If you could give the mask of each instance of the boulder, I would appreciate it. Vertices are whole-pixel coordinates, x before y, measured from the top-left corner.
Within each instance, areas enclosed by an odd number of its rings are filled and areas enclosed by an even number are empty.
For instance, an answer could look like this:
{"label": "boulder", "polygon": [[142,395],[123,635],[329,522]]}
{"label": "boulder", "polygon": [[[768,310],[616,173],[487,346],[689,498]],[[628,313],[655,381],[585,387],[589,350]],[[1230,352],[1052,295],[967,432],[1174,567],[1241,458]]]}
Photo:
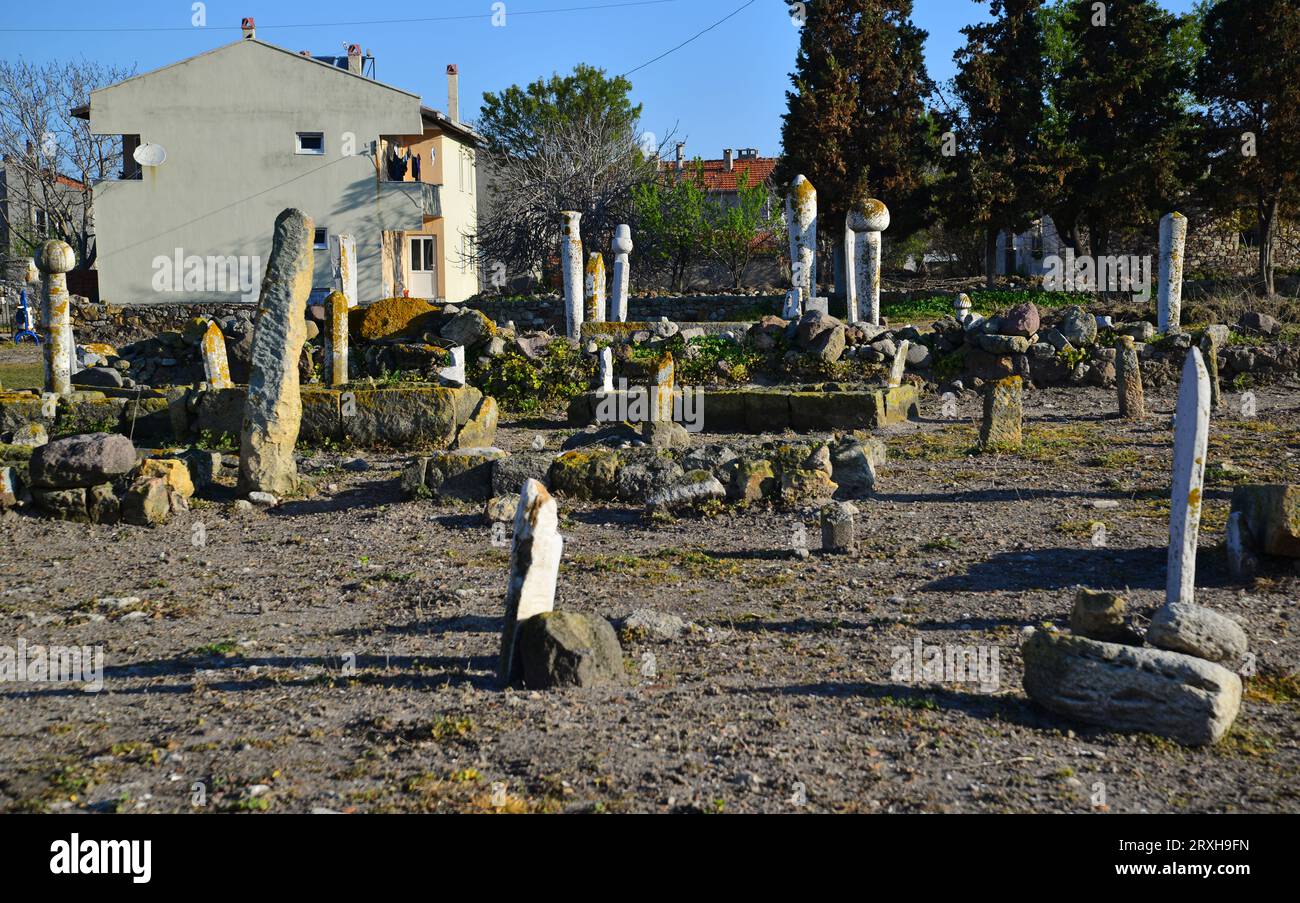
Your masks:
{"label": "boulder", "polygon": [[1255,546],[1255,550],[1268,554],[1295,558],[1300,557],[1300,486],[1288,484],[1248,484],[1234,487],[1230,512],[1242,514],[1241,525]]}
{"label": "boulder", "polygon": [[162,478],[171,491],[187,499],[193,496],[195,489],[188,467],[182,460],[174,458],[165,459],[148,459],[142,462],[136,479]]}
{"label": "boulder", "polygon": [[619,469],[616,479],[617,495],[620,500],[635,504],[646,504],[651,497],[664,491],[683,476],[684,469],[667,455],[655,454],[643,460],[634,460]]}
{"label": "boulder", "polygon": [[1038,704],[1059,715],[1121,731],[1140,731],[1159,735],[1186,745],[1206,745],[1218,741],[1230,728],[1239,710],[1242,688],[1238,675],[1217,664],[1176,652],[1101,642],[1087,638],[1034,630],[1022,647],[1025,692]]}
{"label": "boulder", "polygon": [[522,451],[496,460],[491,479],[492,491],[494,495],[518,494],[528,479],[536,479],[549,489],[549,472],[555,456],[551,452],[539,451]]}
{"label": "boulder", "polygon": [[351,331],[357,339],[367,342],[407,338],[411,339],[420,338],[425,332],[433,330],[439,317],[438,309],[424,299],[395,297],[380,300],[366,307],[355,310],[349,315],[353,323]]}
{"label": "boulder", "polygon": [[498,405],[493,397],[485,396],[481,400],[475,412],[460,430],[456,438],[454,447],[462,448],[491,447],[494,443],[498,419]]}
{"label": "boulder", "polygon": [[121,372],[111,367],[90,367],[79,371],[73,375],[72,380],[73,385],[97,388],[120,388],[123,384],[123,377]]}
{"label": "boulder", "polygon": [[705,502],[721,500],[726,496],[725,486],[707,470],[694,470],[685,473],[674,483],[650,495],[646,504],[653,510],[677,511],[697,507]]}
{"label": "boulder", "polygon": [[738,459],[729,466],[731,476],[726,486],[727,498],[734,502],[754,503],[775,495],[778,484],[775,469],[770,461],[763,459]]}
{"label": "boulder", "polygon": [[602,618],[569,611],[549,611],[529,617],[520,624],[516,643],[526,686],[532,689],[547,689],[557,687],[588,687],[620,685],[625,682],[622,650],[612,624]]}
{"label": "boulder", "polygon": [[484,501],[492,495],[492,475],[495,463],[509,455],[499,448],[469,448],[443,452],[430,458],[426,474],[426,484],[433,493],[441,497],[472,501]]}
{"label": "boulder", "polygon": [[1032,302],[1026,302],[1012,308],[1005,314],[998,318],[998,331],[1005,335],[1012,336],[1019,336],[1027,338],[1034,335],[1039,331],[1040,323],[1039,311]]}
{"label": "boulder", "polygon": [[48,431],[44,425],[38,422],[32,422],[23,425],[14,430],[10,445],[36,449],[49,443]]}
{"label": "boulder", "polygon": [[1074,305],[1065,310],[1058,328],[1061,335],[1070,343],[1076,347],[1086,346],[1095,343],[1098,332],[1098,328],[1095,316],[1090,313],[1082,306]]}
{"label": "boulder", "polygon": [[611,500],[617,496],[617,472],[622,462],[620,455],[614,450],[601,447],[592,447],[587,449],[568,451],[555,458],[550,469],[550,485],[553,490],[575,499],[584,500]]}
{"label": "boulder", "polygon": [[121,501],[120,516],[124,522],[141,526],[153,526],[165,523],[169,519],[172,509],[171,498],[166,481],[160,477],[141,479],[132,484]]}
{"label": "boulder", "polygon": [[679,616],[650,609],[636,609],[623,621],[623,630],[637,637],[645,637],[662,641],[673,640],[680,636],[690,625]]}
{"label": "boulder", "polygon": [[830,500],[838,487],[826,470],[802,468],[783,469],[780,482],[780,497],[783,504],[792,507],[811,504],[820,504]]}
{"label": "boulder", "polygon": [[1248,650],[1247,634],[1235,621],[1216,611],[1193,603],[1174,603],[1161,606],[1152,619],[1147,632],[1147,641],[1156,647],[1182,653],[1235,668],[1241,664]]}
{"label": "boulder", "polygon": [[57,520],[78,521],[87,521],[89,517],[86,499],[86,489],[80,487],[64,489],[47,489],[35,488],[31,490],[34,502],[46,515]]}
{"label": "boulder", "polygon": [[1237,325],[1240,330],[1250,333],[1272,336],[1280,332],[1281,324],[1272,316],[1258,312],[1247,312],[1240,317]]}
{"label": "boulder", "polygon": [[86,487],[108,482],[127,473],[135,467],[136,461],[135,447],[129,439],[119,434],[91,433],[55,440],[37,448],[32,454],[30,465],[32,486],[46,488]]}
{"label": "boulder", "polygon": [[831,478],[839,487],[840,494],[847,498],[864,498],[875,489],[877,479],[876,464],[870,452],[857,438],[849,436],[835,441],[830,445],[830,454],[832,467]]}

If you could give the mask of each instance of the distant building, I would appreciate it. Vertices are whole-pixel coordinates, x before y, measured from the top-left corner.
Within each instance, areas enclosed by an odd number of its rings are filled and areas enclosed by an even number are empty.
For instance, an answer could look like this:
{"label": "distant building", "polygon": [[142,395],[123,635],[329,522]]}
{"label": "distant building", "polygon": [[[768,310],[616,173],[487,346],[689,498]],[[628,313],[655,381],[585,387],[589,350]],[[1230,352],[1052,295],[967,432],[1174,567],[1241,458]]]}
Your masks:
{"label": "distant building", "polygon": [[[89,105],[73,112],[89,120],[93,134],[122,135],[124,166],[120,177],[94,186],[100,295],[109,302],[238,301],[246,294],[223,278],[196,283],[155,279],[163,260],[216,259],[218,277],[226,260],[253,260],[265,268],[275,217],[288,206],[302,209],[316,223],[314,287],[322,292],[331,286],[329,236],[349,233],[356,240],[359,297],[363,303],[394,294],[459,301],[477,292],[478,276],[467,242],[477,229],[476,156],[481,137],[458,119],[455,66],[449,67],[449,113],[423,106],[418,95],[376,81],[360,46],[351,44],[346,57],[316,57],[258,41],[252,21],[245,20],[244,39],[92,92]],[[158,165],[137,165],[133,152],[146,143]]]}
{"label": "distant building", "polygon": [[685,156],[685,142],[679,142],[676,146],[674,160],[660,160],[660,172],[666,176],[674,173],[699,174],[704,188],[709,194],[722,197],[724,203],[736,197],[741,178],[745,178],[747,186],[765,184],[771,189],[771,177],[777,162],[776,158],[759,156],[756,148],[724,149],[722,159],[702,159],[688,160]]}

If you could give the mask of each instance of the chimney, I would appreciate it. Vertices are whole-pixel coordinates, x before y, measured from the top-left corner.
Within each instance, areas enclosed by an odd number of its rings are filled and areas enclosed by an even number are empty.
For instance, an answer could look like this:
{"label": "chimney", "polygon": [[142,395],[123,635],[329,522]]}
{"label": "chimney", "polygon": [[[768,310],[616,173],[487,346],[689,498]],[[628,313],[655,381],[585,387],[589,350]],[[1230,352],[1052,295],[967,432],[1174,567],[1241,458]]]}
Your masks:
{"label": "chimney", "polygon": [[724,169],[729,172],[734,170],[733,155],[733,150],[730,148],[725,148],[723,153]]}
{"label": "chimney", "polygon": [[255,39],[255,22],[253,17],[243,17],[241,23],[242,35],[244,39]]}
{"label": "chimney", "polygon": [[675,166],[677,171],[680,172],[684,169],[685,142],[677,142],[675,154]]}
{"label": "chimney", "polygon": [[458,64],[447,64],[446,70],[448,85],[448,116],[454,122],[459,122]]}
{"label": "chimney", "polygon": [[362,62],[363,58],[360,46],[357,44],[349,44],[347,47],[348,71],[357,75],[362,75]]}

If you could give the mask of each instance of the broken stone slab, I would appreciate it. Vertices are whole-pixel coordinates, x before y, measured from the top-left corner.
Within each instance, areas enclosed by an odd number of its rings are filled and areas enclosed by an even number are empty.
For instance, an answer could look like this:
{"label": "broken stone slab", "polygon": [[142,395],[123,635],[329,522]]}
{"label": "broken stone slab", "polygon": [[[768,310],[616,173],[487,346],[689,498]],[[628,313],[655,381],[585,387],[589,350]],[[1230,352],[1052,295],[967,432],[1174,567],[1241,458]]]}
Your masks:
{"label": "broken stone slab", "polygon": [[663,489],[654,492],[647,498],[647,506],[651,511],[660,510],[673,512],[695,507],[712,500],[723,500],[726,496],[726,489],[714,475],[706,470],[693,470],[685,473],[675,482]]}
{"label": "broken stone slab", "polygon": [[855,519],[858,509],[849,502],[833,502],[821,508],[820,519],[823,552],[832,553],[847,553],[853,551],[855,543]]}
{"label": "broken stone slab", "polygon": [[1018,451],[1022,445],[1022,422],[1023,418],[1022,381],[1020,376],[1009,376],[995,382],[986,391],[983,402],[983,417],[979,439],[980,449],[987,451]]}
{"label": "broken stone slab", "polygon": [[1147,641],[1156,647],[1186,654],[1234,668],[1241,664],[1248,650],[1248,638],[1242,627],[1234,620],[1212,609],[1192,603],[1178,603],[1171,605],[1167,604],[1158,609],[1148,628]]}
{"label": "broken stone slab", "polygon": [[[556,584],[564,540],[558,532],[558,512],[555,500],[539,481],[527,480],[522,489],[514,523],[500,655],[498,665],[498,679],[503,684],[512,683],[522,669],[516,650],[520,637],[520,626],[532,617],[553,611]],[[553,652],[555,645],[544,634],[534,638],[534,666],[540,678],[546,674],[545,663]]]}
{"label": "broken stone slab", "polygon": [[503,523],[507,524],[512,523],[518,508],[520,497],[516,493],[490,497],[485,504],[483,515],[484,522],[488,524]]}
{"label": "broken stone slab", "polygon": [[255,490],[288,495],[299,486],[294,450],[301,426],[302,408],[299,381],[299,364],[306,339],[306,304],[312,288],[314,224],[302,211],[289,208],[277,217],[254,327],[251,367],[241,435],[239,490],[243,495]]}
{"label": "broken stone slab", "polygon": [[887,387],[896,388],[901,385],[908,361],[908,354],[911,342],[903,339],[897,346],[893,361],[887,379]]}
{"label": "broken stone slab", "polygon": [[497,402],[492,396],[484,396],[480,401],[475,412],[467,422],[461,427],[454,444],[454,448],[478,448],[493,447],[495,438],[499,414]]}
{"label": "broken stone slab", "polygon": [[1022,646],[1025,691],[1034,702],[1057,714],[1114,730],[1149,732],[1192,747],[1217,742],[1229,730],[1239,711],[1242,688],[1238,675],[1220,665],[1177,652],[1103,642],[1035,629]]}
{"label": "broken stone slab", "polygon": [[33,486],[40,488],[86,487],[111,481],[130,472],[136,465],[136,449],[129,438],[115,433],[93,433],[78,435],[52,441],[34,450],[29,463],[30,478]]}
{"label": "broken stone slab", "polygon": [[1166,589],[1166,604],[1194,602],[1196,557],[1208,439],[1210,408],[1210,392],[1207,372],[1198,349],[1188,351],[1181,378],[1175,418],[1173,466]]}
{"label": "broken stone slab", "polygon": [[1244,484],[1234,488],[1231,503],[1230,521],[1234,515],[1239,515],[1237,520],[1242,548],[1247,551],[1300,559],[1300,486],[1289,484]]}
{"label": "broken stone slab", "polygon": [[559,687],[592,687],[621,685],[626,682],[621,645],[612,625],[605,618],[569,611],[547,611],[523,620],[518,633],[518,657],[521,662],[524,682],[529,689],[547,689]]}

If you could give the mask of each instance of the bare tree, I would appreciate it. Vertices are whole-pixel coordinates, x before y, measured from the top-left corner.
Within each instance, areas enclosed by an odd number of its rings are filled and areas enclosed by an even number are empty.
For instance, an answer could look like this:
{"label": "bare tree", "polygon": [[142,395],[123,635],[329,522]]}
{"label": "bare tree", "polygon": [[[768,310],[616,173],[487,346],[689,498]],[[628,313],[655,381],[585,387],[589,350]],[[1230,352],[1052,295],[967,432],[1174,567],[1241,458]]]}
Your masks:
{"label": "bare tree", "polygon": [[83,60],[39,65],[21,59],[16,62],[0,60],[0,153],[4,160],[9,202],[0,206],[0,225],[9,237],[12,252],[29,253],[44,239],[54,237],[68,242],[76,251],[78,269],[91,267],[95,259],[92,218],[92,197],[97,180],[116,177],[122,161],[121,137],[92,135],[89,122],[72,114],[73,109],[88,104],[91,91],[129,77],[134,71]]}
{"label": "bare tree", "polygon": [[572,210],[582,213],[580,229],[585,249],[606,253],[615,225],[631,221],[633,188],[656,177],[656,157],[669,138],[650,154],[637,142],[637,129],[609,117],[589,113],[550,122],[540,129],[531,153],[517,156],[498,151],[490,155],[492,202],[480,222],[473,246],[481,269],[487,273],[501,272],[501,264],[508,273],[521,274],[552,270],[558,254],[561,211]]}

